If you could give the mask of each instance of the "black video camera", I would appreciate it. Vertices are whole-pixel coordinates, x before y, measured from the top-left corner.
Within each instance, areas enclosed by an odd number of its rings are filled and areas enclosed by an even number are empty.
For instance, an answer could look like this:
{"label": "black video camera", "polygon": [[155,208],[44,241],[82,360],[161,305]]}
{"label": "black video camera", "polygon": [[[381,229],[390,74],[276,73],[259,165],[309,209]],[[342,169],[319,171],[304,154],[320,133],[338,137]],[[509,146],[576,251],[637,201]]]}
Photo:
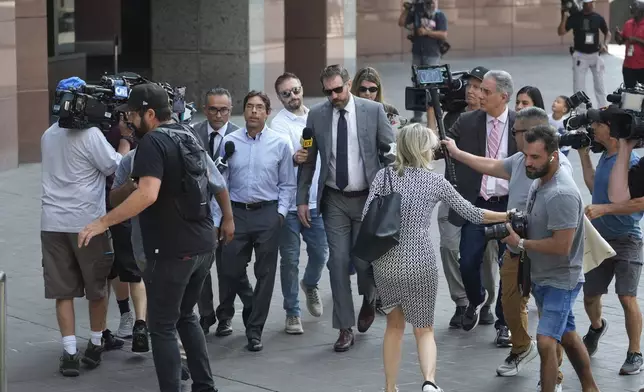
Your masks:
{"label": "black video camera", "polygon": [[[574,112],[563,122],[567,132],[559,136],[559,147],[569,146],[576,150],[590,146],[591,151],[597,153],[602,152],[605,148],[600,143],[594,143],[594,130],[590,125],[594,122],[599,121],[599,110],[592,109],[592,104],[590,99],[584,91],[578,91],[566,100],[566,104]],[[576,109],[583,104],[587,105],[588,110],[582,113],[578,113]]]}
{"label": "black video camera", "polygon": [[581,12],[582,8],[576,0],[561,0],[561,10],[568,12],[570,16],[571,15]]}
{"label": "black video camera", "polygon": [[[522,238],[527,237],[527,224],[528,226],[527,216],[524,212],[518,211],[510,212],[510,225],[515,232]],[[490,226],[484,228],[484,233],[486,241],[493,240],[499,240],[508,237],[510,233],[505,223],[501,223]]]}
{"label": "black video camera", "polygon": [[431,14],[431,7],[433,3],[433,0],[416,0],[412,2],[404,2],[403,6],[409,13],[413,22],[413,29],[412,33],[407,36],[407,39],[412,40],[417,36],[417,30],[422,27],[421,19],[427,15]]}
{"label": "black video camera", "polygon": [[607,96],[607,100],[614,104],[607,120],[610,125],[610,133],[612,137],[622,139],[644,139],[644,114],[643,110],[644,98],[644,86],[638,83],[634,88],[619,88],[614,93]]}
{"label": "black video camera", "polygon": [[439,90],[440,104],[444,111],[449,112],[460,112],[467,106],[466,97],[466,90],[467,80],[461,78],[468,71],[460,71],[452,73],[448,64],[434,66],[432,65],[412,65],[412,79],[413,87],[406,87],[405,92],[405,109],[412,111],[420,111],[425,112],[427,108],[432,106],[431,96],[427,93],[428,89],[434,88]]}

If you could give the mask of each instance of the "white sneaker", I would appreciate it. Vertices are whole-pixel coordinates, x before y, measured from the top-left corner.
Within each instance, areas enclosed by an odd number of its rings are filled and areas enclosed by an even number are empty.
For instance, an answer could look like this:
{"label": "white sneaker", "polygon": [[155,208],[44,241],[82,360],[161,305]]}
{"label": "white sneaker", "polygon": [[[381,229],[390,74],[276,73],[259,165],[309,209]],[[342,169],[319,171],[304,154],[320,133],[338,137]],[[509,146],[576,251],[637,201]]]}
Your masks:
{"label": "white sneaker", "polygon": [[288,316],[286,317],[285,326],[285,332],[288,334],[298,335],[299,334],[303,334],[303,328],[302,326],[300,317],[294,316]]}
{"label": "white sneaker", "polygon": [[443,392],[443,390],[439,387],[435,385],[430,384],[427,382],[426,381],[423,385],[422,392]]}
{"label": "white sneaker", "polygon": [[538,350],[536,344],[536,342],[532,341],[529,348],[522,353],[518,354],[511,353],[505,360],[497,369],[497,374],[500,376],[508,377],[517,375],[525,365],[534,359],[538,356]]}
{"label": "white sneaker", "polygon": [[[557,384],[555,388],[555,392],[563,392],[562,384]],[[539,382],[537,386],[537,392],[541,392],[542,391],[540,381]]]}
{"label": "white sneaker", "polygon": [[117,331],[115,335],[116,337],[128,339],[132,337],[134,321],[134,317],[132,312],[128,312],[121,315],[120,323]]}
{"label": "white sneaker", "polygon": [[323,307],[319,291],[317,287],[310,288],[304,285],[304,280],[300,280],[300,286],[306,296],[306,300],[307,308],[310,314],[315,317],[320,317],[323,313]]}

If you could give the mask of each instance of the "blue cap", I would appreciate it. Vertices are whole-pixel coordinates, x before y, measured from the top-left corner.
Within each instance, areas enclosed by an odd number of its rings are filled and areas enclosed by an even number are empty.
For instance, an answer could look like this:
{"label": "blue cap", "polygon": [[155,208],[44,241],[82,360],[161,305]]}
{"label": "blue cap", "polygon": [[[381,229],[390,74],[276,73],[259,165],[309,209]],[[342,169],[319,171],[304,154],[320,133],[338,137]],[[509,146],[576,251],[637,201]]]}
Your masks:
{"label": "blue cap", "polygon": [[59,82],[56,89],[57,91],[62,90],[68,90],[77,89],[81,87],[86,85],[86,82],[78,77],[69,77],[71,78],[64,79]]}

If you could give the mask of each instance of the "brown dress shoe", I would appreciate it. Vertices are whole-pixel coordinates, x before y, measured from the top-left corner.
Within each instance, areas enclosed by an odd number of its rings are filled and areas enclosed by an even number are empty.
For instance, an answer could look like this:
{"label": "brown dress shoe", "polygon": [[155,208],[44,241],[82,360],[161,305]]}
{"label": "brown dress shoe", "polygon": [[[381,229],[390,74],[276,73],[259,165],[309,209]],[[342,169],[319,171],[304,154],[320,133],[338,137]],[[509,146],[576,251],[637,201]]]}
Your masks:
{"label": "brown dress shoe", "polygon": [[354,335],[351,329],[341,329],[338,339],[334,345],[334,351],[339,352],[345,352],[349,350],[354,343]]}
{"label": "brown dress shoe", "polygon": [[361,309],[359,313],[358,322],[357,324],[359,332],[364,333],[369,329],[373,322],[375,318],[375,303],[368,302],[365,297]]}

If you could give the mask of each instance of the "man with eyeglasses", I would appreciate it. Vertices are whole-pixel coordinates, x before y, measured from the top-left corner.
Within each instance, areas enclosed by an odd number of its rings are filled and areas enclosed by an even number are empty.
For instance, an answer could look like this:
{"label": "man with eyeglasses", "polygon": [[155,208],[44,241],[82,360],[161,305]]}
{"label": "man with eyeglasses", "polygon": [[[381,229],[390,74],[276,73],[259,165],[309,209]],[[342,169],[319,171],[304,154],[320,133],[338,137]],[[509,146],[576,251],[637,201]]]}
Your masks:
{"label": "man with eyeglasses", "polygon": [[[535,107],[530,107],[517,112],[512,132],[519,150],[513,155],[504,159],[497,159],[475,155],[461,150],[451,138],[442,143],[447,146],[451,157],[480,173],[509,181],[508,210],[516,209],[520,211],[526,211],[527,199],[533,179],[528,177],[525,170],[525,156],[523,152],[525,142],[523,136],[525,131],[538,125],[547,126],[549,122],[547,113],[542,109]],[[510,338],[512,347],[511,352],[505,360],[497,369],[497,374],[501,376],[516,376],[524,366],[538,355],[536,343],[532,341],[528,329],[528,319],[527,304],[530,297],[523,297],[518,287],[517,278],[520,261],[520,250],[508,245],[505,251],[501,268],[502,305],[505,321],[511,332]],[[572,175],[572,167],[565,155],[560,154],[560,165]],[[563,356],[563,350],[561,346],[556,350],[560,366]],[[557,392],[561,389],[563,374],[559,371]]]}
{"label": "man with eyeglasses", "polygon": [[[283,306],[286,312],[285,332],[289,334],[303,334],[298,296],[299,288],[306,294],[307,309],[312,316],[320,317],[324,310],[318,288],[319,282],[328,257],[328,248],[324,224],[317,205],[317,185],[320,169],[320,160],[318,156],[309,199],[309,207],[311,215],[311,227],[304,227],[297,217],[297,207],[294,199],[285,220],[285,226],[281,229],[280,242],[280,276],[284,301]],[[306,161],[308,154],[308,149],[302,146],[303,129],[306,125],[309,110],[303,103],[303,90],[300,79],[294,74],[286,72],[277,78],[275,84],[275,90],[284,107],[271,122],[271,129],[281,133],[287,137],[295,152],[293,156],[294,173],[296,173],[300,164]],[[299,259],[301,242],[300,234],[306,244],[308,259],[303,279],[299,282]]]}
{"label": "man with eyeglasses", "polygon": [[298,186],[296,202],[300,221],[306,228],[311,227],[312,219],[310,208],[311,187],[316,171],[318,155],[320,159],[317,204],[321,210],[329,247],[329,258],[328,265],[333,301],[333,328],[341,331],[333,349],[338,352],[348,351],[354,343],[354,334],[352,328],[356,323],[351,287],[350,270],[352,262],[357,272],[359,293],[365,297],[358,318],[358,331],[366,332],[375,319],[375,284],[373,278],[373,271],[368,263],[351,256],[351,251],[360,228],[363,210],[371,184],[381,166],[378,156],[379,145],[393,143],[394,134],[382,104],[354,96],[350,93],[351,83],[347,69],[339,65],[330,65],[322,71],[320,78],[324,94],[329,100],[313,107],[309,112],[306,125],[314,130],[314,137],[305,162],[301,163],[298,175]]}
{"label": "man with eyeglasses", "polygon": [[[232,107],[232,96],[226,88],[217,87],[208,91],[205,98],[204,113],[207,119],[192,126],[214,162],[219,157],[224,136],[225,136],[240,128],[229,120]],[[209,332],[210,328],[219,320],[214,336],[222,337],[231,335],[233,331],[231,321],[234,314],[234,297],[228,301],[220,303],[215,312],[211,273],[209,272],[206,278],[198,305],[200,316],[200,324],[206,336]],[[221,247],[217,245],[215,262],[219,277],[221,263]],[[218,228],[221,222],[215,220],[215,240],[218,240],[219,232]],[[226,288],[219,278],[218,285],[220,293]],[[246,287],[251,287],[247,277],[241,281]],[[216,202],[210,207],[216,210]],[[219,294],[220,300],[225,297]]]}

